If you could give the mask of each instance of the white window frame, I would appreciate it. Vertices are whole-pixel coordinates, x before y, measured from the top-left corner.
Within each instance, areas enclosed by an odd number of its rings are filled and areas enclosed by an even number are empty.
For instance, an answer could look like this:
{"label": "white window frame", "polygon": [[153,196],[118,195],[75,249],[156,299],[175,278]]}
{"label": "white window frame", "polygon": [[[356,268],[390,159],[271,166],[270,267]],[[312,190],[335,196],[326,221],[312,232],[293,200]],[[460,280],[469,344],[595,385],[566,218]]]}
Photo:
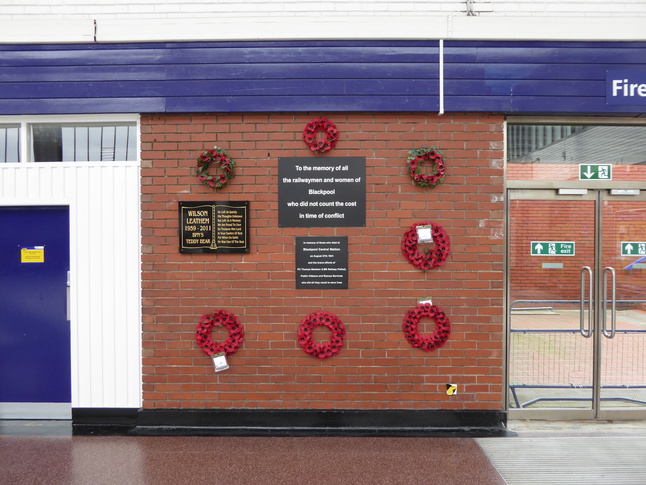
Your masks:
{"label": "white window frame", "polygon": [[[32,158],[33,151],[31,135],[30,125],[47,123],[76,124],[129,123],[136,123],[136,146],[140,148],[140,115],[136,114],[93,114],[91,115],[31,115],[9,116],[0,116],[0,124],[13,125],[19,125],[19,152],[20,162],[17,164],[32,163],[53,163],[57,164],[66,163],[87,163],[91,164],[108,163],[119,163],[117,162],[34,162]],[[140,150],[137,150],[136,156],[136,160],[122,163],[140,163]],[[15,164],[12,162],[7,165]]]}

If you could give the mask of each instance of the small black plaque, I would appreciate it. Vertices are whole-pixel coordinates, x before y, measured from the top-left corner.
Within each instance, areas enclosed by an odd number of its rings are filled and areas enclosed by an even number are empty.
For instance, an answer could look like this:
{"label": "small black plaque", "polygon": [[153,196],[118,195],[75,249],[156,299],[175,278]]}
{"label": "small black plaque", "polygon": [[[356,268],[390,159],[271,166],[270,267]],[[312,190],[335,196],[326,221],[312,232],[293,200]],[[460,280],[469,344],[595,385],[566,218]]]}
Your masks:
{"label": "small black plaque", "polygon": [[348,289],[348,237],[296,237],[296,289]]}
{"label": "small black plaque", "polygon": [[250,249],[249,240],[249,201],[219,201],[217,202],[179,202],[180,253],[248,253]]}

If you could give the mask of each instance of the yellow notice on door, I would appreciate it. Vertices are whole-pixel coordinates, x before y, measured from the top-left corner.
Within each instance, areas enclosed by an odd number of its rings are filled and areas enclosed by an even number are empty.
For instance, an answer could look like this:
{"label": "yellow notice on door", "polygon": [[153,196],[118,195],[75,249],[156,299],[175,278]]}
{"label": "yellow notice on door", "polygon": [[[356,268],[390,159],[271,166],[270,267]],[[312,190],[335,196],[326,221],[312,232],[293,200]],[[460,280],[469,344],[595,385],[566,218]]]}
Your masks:
{"label": "yellow notice on door", "polygon": [[44,263],[45,259],[44,250],[44,246],[36,246],[32,247],[27,247],[21,248],[21,263]]}

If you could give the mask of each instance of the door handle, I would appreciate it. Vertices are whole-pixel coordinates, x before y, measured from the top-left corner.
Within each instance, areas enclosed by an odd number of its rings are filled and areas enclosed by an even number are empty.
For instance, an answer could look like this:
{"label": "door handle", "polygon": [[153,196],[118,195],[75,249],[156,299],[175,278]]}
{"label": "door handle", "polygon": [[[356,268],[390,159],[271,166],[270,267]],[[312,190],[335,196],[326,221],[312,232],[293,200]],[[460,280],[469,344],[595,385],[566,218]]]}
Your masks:
{"label": "door handle", "polygon": [[[592,269],[588,266],[583,266],[580,273],[581,278],[580,293],[580,332],[583,337],[590,338],[593,332],[592,320],[593,309],[592,286]],[[585,279],[586,272],[588,275],[588,314],[587,329],[585,323],[585,295],[586,283]]]}
{"label": "door handle", "polygon": [[[614,268],[610,267],[606,267],[603,271],[603,300],[602,323],[602,332],[605,337],[610,339],[615,337],[616,331],[616,273]],[[609,331],[607,329],[607,314],[606,309],[608,300],[607,296],[608,290],[608,277],[609,273],[611,277],[611,327]]]}
{"label": "door handle", "polygon": [[70,271],[67,271],[66,297],[66,317],[69,322],[71,319],[71,294],[70,290],[71,286],[70,277]]}

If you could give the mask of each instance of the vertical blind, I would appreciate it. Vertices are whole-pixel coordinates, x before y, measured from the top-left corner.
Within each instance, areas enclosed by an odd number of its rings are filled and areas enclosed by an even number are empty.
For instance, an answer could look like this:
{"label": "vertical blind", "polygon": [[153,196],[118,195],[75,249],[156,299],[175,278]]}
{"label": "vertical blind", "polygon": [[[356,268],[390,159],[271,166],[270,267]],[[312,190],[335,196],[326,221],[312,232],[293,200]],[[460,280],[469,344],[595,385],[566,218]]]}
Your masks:
{"label": "vertical blind", "polygon": [[55,124],[33,124],[32,129],[33,151],[33,161],[37,162],[78,161],[136,161],[136,126],[124,124],[108,125],[77,125]]}
{"label": "vertical blind", "polygon": [[20,127],[12,125],[0,125],[0,163],[15,163],[20,162],[20,148],[19,141]]}
{"label": "vertical blind", "polygon": [[[77,162],[126,161],[137,161],[137,141],[136,124],[132,123],[114,124],[74,124],[42,123],[27,125],[30,132],[30,161],[37,162]],[[20,148],[21,129],[20,125],[0,125],[0,163],[21,163]]]}

